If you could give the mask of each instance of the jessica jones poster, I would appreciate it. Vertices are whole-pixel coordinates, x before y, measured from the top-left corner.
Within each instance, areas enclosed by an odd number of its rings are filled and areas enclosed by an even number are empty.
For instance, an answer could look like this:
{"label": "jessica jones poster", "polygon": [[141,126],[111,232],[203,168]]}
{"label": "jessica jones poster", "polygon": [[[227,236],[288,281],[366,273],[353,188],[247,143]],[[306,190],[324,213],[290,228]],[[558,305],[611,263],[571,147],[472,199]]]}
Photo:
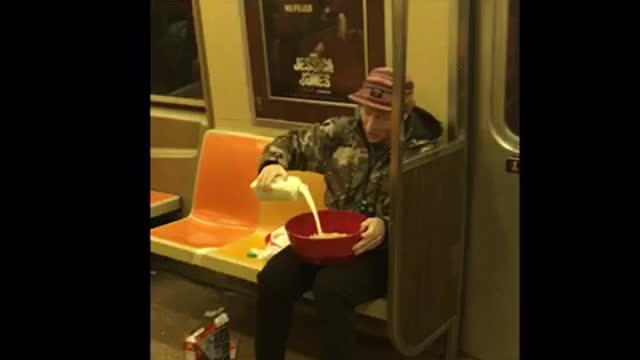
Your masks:
{"label": "jessica jones poster", "polygon": [[357,90],[365,77],[366,66],[364,19],[364,0],[262,0],[263,32],[264,36],[268,74],[268,86],[271,97],[290,98],[349,103],[347,95]]}

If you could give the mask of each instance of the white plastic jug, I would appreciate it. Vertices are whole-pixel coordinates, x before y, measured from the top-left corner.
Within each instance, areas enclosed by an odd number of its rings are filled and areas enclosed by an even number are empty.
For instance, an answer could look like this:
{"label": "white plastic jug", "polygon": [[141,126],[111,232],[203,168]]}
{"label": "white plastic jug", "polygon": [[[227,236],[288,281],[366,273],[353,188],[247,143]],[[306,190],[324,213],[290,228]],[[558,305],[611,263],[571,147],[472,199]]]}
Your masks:
{"label": "white plastic jug", "polygon": [[271,191],[264,191],[257,189],[258,178],[251,184],[251,188],[254,192],[260,201],[297,201],[302,195],[301,189],[307,187],[300,178],[293,176],[288,176],[287,180],[278,179],[271,184]]}

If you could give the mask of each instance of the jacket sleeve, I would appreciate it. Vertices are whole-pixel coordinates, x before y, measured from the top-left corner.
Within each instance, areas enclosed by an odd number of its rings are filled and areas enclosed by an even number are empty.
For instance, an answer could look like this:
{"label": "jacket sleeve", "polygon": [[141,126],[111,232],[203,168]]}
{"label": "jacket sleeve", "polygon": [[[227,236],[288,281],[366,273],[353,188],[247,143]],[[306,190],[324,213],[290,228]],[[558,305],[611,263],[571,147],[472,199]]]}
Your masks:
{"label": "jacket sleeve", "polygon": [[279,164],[288,170],[293,170],[310,171],[324,174],[326,170],[326,163],[331,156],[331,152],[335,147],[348,122],[348,118],[340,117],[326,119],[322,124],[316,124],[311,127],[297,130],[293,130],[284,135],[275,138],[265,149],[259,163],[258,171],[261,171],[264,166],[271,164]]}

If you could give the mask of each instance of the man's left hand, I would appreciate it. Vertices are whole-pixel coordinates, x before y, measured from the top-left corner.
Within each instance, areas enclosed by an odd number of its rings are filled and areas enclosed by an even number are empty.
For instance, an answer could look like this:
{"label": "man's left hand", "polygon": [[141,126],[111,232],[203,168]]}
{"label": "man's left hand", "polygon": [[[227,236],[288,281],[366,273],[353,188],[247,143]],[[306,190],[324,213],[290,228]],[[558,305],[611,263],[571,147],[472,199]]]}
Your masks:
{"label": "man's left hand", "polygon": [[380,245],[384,239],[385,231],[385,224],[383,220],[379,218],[367,218],[361,225],[361,239],[358,243],[354,245],[353,249],[356,255],[359,255]]}

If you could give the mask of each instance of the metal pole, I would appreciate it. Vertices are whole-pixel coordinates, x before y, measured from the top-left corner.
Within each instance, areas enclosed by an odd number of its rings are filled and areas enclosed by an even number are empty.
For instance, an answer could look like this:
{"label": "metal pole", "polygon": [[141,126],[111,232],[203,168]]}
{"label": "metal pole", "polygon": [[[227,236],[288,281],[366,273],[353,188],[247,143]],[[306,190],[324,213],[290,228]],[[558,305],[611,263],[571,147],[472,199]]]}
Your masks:
{"label": "metal pole", "polygon": [[[400,292],[396,282],[403,274],[399,274],[401,256],[399,244],[406,243],[403,239],[405,232],[402,226],[404,200],[402,188],[403,172],[417,166],[414,158],[403,165],[402,140],[404,130],[403,117],[405,90],[408,25],[408,0],[392,0],[393,92],[391,121],[392,125],[390,182],[391,198],[390,211],[391,219],[389,233],[394,242],[389,247],[389,290],[387,300],[388,335],[396,349],[405,356],[415,356],[423,351],[439,337],[447,331],[447,350],[446,359],[456,359],[459,352],[458,342],[461,310],[461,292],[462,280],[457,283],[456,313],[445,323],[419,342],[404,335],[402,325],[398,321]],[[455,135],[437,152],[438,156],[444,156],[465,146],[466,151],[467,86],[469,6],[469,0],[451,0],[449,12],[450,29],[449,60],[449,93],[448,106],[450,135]],[[419,161],[418,165],[423,164],[429,160],[425,157]]]}
{"label": "metal pole", "polygon": [[[407,14],[407,0],[393,0],[392,9],[393,78],[391,123],[392,122],[390,183],[391,193],[390,215],[391,221],[389,233],[391,239],[400,239],[403,235],[402,228],[399,223],[402,216],[402,155],[401,140],[403,136],[404,127],[402,123],[403,119],[404,99],[404,87],[406,75]],[[388,307],[387,312],[390,316],[388,326],[389,337],[397,349],[406,354],[407,351],[412,352],[401,339],[403,338],[394,324],[398,322],[392,320],[398,313],[397,304],[395,300],[396,295],[393,289],[397,288],[394,283],[398,269],[398,247],[391,245],[389,249],[389,286]]]}

